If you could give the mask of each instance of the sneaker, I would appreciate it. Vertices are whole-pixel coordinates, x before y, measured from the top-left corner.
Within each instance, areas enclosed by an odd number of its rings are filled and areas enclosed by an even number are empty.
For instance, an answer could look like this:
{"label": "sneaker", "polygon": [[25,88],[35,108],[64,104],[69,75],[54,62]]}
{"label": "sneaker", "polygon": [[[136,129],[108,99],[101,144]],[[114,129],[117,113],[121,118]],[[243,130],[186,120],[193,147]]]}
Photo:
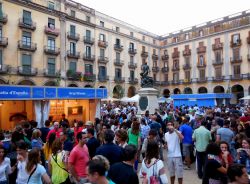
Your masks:
{"label": "sneaker", "polygon": [[187,170],[191,170],[191,167],[186,166],[182,169]]}

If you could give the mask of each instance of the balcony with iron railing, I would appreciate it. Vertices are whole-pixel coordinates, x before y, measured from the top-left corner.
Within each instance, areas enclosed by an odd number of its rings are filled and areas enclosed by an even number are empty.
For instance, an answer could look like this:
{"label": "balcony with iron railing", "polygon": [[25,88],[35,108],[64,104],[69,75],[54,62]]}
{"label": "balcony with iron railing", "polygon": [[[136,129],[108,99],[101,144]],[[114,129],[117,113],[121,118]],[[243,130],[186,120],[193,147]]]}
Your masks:
{"label": "balcony with iron railing", "polygon": [[148,52],[147,52],[143,50],[141,53],[141,57],[146,58],[148,57]]}
{"label": "balcony with iron railing", "polygon": [[197,83],[203,83],[207,82],[207,77],[201,77],[197,78]]}
{"label": "balcony with iron railing", "polygon": [[5,24],[7,23],[8,19],[8,15],[4,13],[1,13],[0,16],[0,23]]}
{"label": "balcony with iron railing", "polygon": [[231,40],[230,45],[232,47],[238,47],[242,45],[242,42],[240,38],[239,40],[235,41]]}
{"label": "balcony with iron railing", "polygon": [[191,69],[191,65],[188,63],[187,63],[183,65],[183,70],[190,70]]}
{"label": "balcony with iron railing", "polygon": [[190,78],[186,78],[184,79],[183,80],[183,84],[190,84],[191,83],[191,79]]}
{"label": "balcony with iron railing", "polygon": [[130,63],[129,61],[128,66],[130,69],[134,69],[137,68],[137,63],[131,62]]}
{"label": "balcony with iron railing", "polygon": [[204,63],[199,63],[198,61],[197,66],[197,68],[206,68],[206,64]]}
{"label": "balcony with iron railing", "polygon": [[214,44],[213,43],[212,48],[214,51],[217,50],[222,50],[223,48],[223,43],[216,43],[218,44]]}
{"label": "balcony with iron railing", "polygon": [[124,61],[119,59],[114,59],[114,65],[117,66],[123,66],[124,65]]}
{"label": "balcony with iron railing", "polygon": [[98,81],[101,82],[105,82],[109,81],[109,76],[105,75],[106,76],[100,75],[98,75]]}
{"label": "balcony with iron railing", "polygon": [[132,55],[133,55],[137,54],[137,50],[132,48],[129,48],[128,51],[129,54]]}
{"label": "balcony with iron railing", "polygon": [[233,64],[241,63],[242,61],[242,56],[238,56],[240,57],[230,57],[230,62]]}
{"label": "balcony with iron railing", "polygon": [[233,80],[242,80],[243,78],[243,74],[232,74],[234,75],[230,75],[230,79]]}
{"label": "balcony with iron railing", "polygon": [[8,43],[8,38],[4,37],[0,37],[0,47],[7,47]]}
{"label": "balcony with iron railing", "polygon": [[212,77],[212,81],[215,82],[219,82],[224,81],[224,76],[214,76],[216,77]]}
{"label": "balcony with iron railing", "polygon": [[68,50],[67,53],[67,57],[77,59],[81,58],[80,57],[80,52],[79,52]]}
{"label": "balcony with iron railing", "polygon": [[60,48],[48,46],[44,46],[44,53],[48,55],[57,55],[55,56],[59,55],[60,51]]}
{"label": "balcony with iron railing", "polygon": [[60,34],[60,30],[56,28],[45,26],[44,32],[49,35],[58,36]]}
{"label": "balcony with iron railing", "polygon": [[162,59],[163,61],[167,61],[169,59],[169,55],[168,54],[164,54],[163,56],[162,54]]}
{"label": "balcony with iron railing", "polygon": [[152,60],[158,60],[159,59],[158,55],[154,54],[152,56]]}
{"label": "balcony with iron railing", "polygon": [[124,83],[125,82],[125,78],[123,77],[119,77],[115,76],[114,79],[115,83]]}
{"label": "balcony with iron railing", "polygon": [[84,53],[83,56],[83,60],[93,62],[95,61],[95,55],[88,54]]}
{"label": "balcony with iron railing", "polygon": [[38,69],[37,68],[33,68],[30,66],[19,66],[17,72],[18,70],[18,74],[24,76],[36,76],[38,73]]}
{"label": "balcony with iron railing", "polygon": [[164,74],[164,72],[169,72],[169,67],[165,66],[161,68],[161,70]]}
{"label": "balcony with iron railing", "polygon": [[108,46],[108,42],[107,41],[99,40],[98,41],[98,46],[101,47],[106,48]]}
{"label": "balcony with iron railing", "polygon": [[0,64],[0,74],[5,74],[9,72],[10,66],[8,65]]}
{"label": "balcony with iron railing", "polygon": [[56,78],[60,77],[60,71],[45,69],[44,70],[44,76],[47,77],[52,78]]}
{"label": "balcony with iron railing", "polygon": [[157,66],[153,66],[152,68],[152,72],[159,72],[160,70],[161,69]]}
{"label": "balcony with iron railing", "polygon": [[84,40],[83,38],[85,44],[88,44],[93,45],[95,41],[95,39],[87,36],[84,36]]}
{"label": "balcony with iron railing", "polygon": [[84,73],[83,78],[84,76],[84,81],[93,82],[96,80],[96,75],[92,73]]}
{"label": "balcony with iron railing", "polygon": [[180,84],[180,80],[172,80],[171,83],[172,85],[176,85]]}
{"label": "balcony with iron railing", "polygon": [[130,85],[131,84],[138,84],[138,78],[133,78],[129,77],[128,81]]}
{"label": "balcony with iron railing", "polygon": [[69,32],[67,34],[67,38],[72,40],[77,41],[80,39],[80,34],[79,33]]}
{"label": "balcony with iron railing", "polygon": [[82,78],[82,72],[77,72],[69,69],[69,71],[68,69],[66,75],[68,79],[69,80],[80,81]]}
{"label": "balcony with iron railing", "polygon": [[19,24],[18,24],[20,28],[24,29],[28,29],[34,31],[36,30],[36,23],[34,22],[30,19],[20,18],[19,20]]}
{"label": "balcony with iron railing", "polygon": [[170,82],[168,81],[162,81],[161,83],[161,87],[162,86],[170,85]]}
{"label": "balcony with iron railing", "polygon": [[123,46],[119,44],[114,44],[114,50],[115,50],[119,52],[123,51]]}
{"label": "balcony with iron railing", "polygon": [[98,63],[103,64],[107,64],[109,62],[109,58],[104,56],[99,56],[98,61]]}
{"label": "balcony with iron railing", "polygon": [[37,44],[35,43],[23,41],[19,40],[18,43],[18,48],[21,50],[29,51],[34,52],[37,50]]}
{"label": "balcony with iron railing", "polygon": [[222,57],[221,59],[213,60],[212,63],[214,66],[222,65],[224,61],[224,59]]}

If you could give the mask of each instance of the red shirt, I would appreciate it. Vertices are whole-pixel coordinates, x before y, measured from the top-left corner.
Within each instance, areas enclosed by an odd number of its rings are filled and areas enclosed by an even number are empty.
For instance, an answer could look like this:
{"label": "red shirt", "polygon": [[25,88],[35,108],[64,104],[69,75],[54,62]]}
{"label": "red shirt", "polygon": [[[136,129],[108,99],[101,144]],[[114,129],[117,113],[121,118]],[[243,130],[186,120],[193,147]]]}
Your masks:
{"label": "red shirt", "polygon": [[89,160],[89,154],[88,149],[86,145],[83,145],[83,147],[81,147],[78,145],[74,147],[70,154],[68,162],[74,166],[75,171],[77,175],[77,176],[82,177],[87,177],[86,169],[87,165],[87,163]]}
{"label": "red shirt", "polygon": [[51,133],[55,133],[57,138],[61,137],[60,136],[60,132],[61,134],[62,130],[60,127],[57,131],[54,129],[50,130],[46,138],[46,140],[48,140]]}

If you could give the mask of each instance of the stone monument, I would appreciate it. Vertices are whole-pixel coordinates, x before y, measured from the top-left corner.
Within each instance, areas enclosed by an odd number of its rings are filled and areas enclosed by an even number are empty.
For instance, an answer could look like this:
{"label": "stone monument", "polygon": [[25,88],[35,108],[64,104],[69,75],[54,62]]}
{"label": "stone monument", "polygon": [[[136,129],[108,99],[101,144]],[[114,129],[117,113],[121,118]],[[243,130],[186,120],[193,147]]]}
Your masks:
{"label": "stone monument", "polygon": [[142,70],[141,74],[140,72],[141,78],[141,88],[138,92],[139,96],[140,96],[138,106],[138,113],[139,115],[144,114],[148,110],[150,114],[151,114],[155,113],[155,109],[159,109],[159,105],[157,100],[158,90],[154,89],[153,86],[154,82],[152,77],[148,76],[150,70],[148,65],[146,64],[148,63],[144,63],[141,68]]}

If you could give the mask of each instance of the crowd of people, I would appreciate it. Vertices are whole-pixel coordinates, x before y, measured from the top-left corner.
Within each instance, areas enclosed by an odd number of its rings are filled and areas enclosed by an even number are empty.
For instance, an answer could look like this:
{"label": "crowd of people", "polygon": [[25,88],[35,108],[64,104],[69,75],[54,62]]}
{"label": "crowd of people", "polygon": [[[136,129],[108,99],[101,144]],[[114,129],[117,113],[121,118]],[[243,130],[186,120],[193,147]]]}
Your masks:
{"label": "crowd of people", "polygon": [[250,106],[223,106],[211,107],[185,106],[175,107],[171,104],[161,104],[159,109],[155,109],[155,113],[151,114],[147,111],[142,115],[137,115],[137,109],[135,105],[109,104],[101,106],[101,118],[96,118],[94,122],[77,120],[69,122],[64,113],[60,121],[53,121],[53,116],[46,120],[43,128],[37,128],[37,121],[22,121],[13,132],[0,132],[0,184],[14,183],[21,184],[35,184],[39,183],[68,184],[74,183],[79,184],[85,183],[106,184],[136,184],[140,181],[144,184],[174,184],[176,180],[179,184],[183,184],[183,171],[192,169],[197,170],[197,176],[203,184],[215,184],[238,183],[245,184],[249,183],[248,174],[250,174]]}

